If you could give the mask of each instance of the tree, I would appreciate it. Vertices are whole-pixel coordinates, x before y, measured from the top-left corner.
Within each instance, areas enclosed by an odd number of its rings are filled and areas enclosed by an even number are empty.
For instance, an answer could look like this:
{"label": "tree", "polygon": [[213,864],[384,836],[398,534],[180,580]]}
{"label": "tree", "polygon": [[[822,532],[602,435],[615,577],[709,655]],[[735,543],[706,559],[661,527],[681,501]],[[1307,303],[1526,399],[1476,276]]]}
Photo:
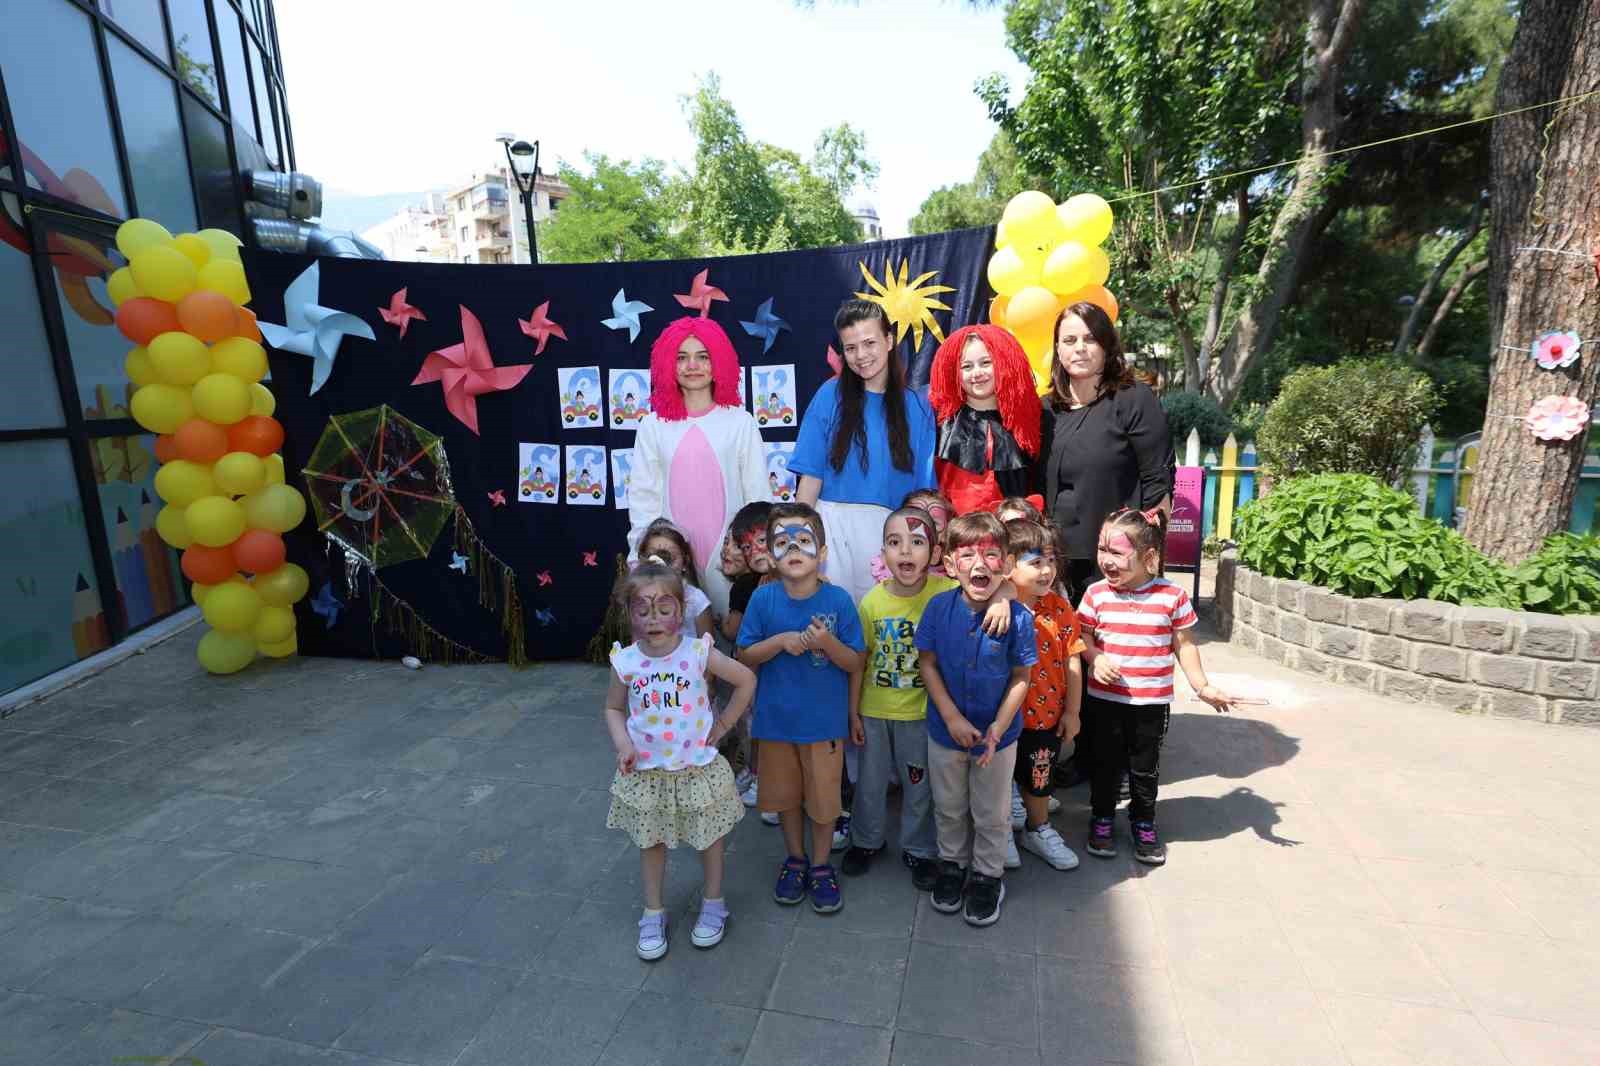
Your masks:
{"label": "tree", "polygon": [[[1541,370],[1525,350],[1541,331],[1570,328],[1584,338],[1600,336],[1600,299],[1592,256],[1600,249],[1600,184],[1594,179],[1595,145],[1600,143],[1600,115],[1591,99],[1578,104],[1530,110],[1496,119],[1493,130],[1489,278],[1491,337],[1496,345],[1488,406],[1464,534],[1473,545],[1511,564],[1535,554],[1546,538],[1566,526],[1585,453],[1585,433],[1566,443],[1538,441],[1520,420],[1534,400],[1549,395],[1575,396],[1592,407],[1600,394],[1600,360],[1588,351],[1571,367]],[[1526,0],[1500,80],[1495,110],[1505,112],[1592,91],[1600,84],[1600,10],[1592,0]]]}
{"label": "tree", "polygon": [[558,212],[538,229],[542,254],[550,262],[589,262],[688,257],[698,253],[699,245],[679,222],[684,191],[682,181],[667,175],[661,162],[649,158],[636,165],[626,160],[614,161],[602,154],[587,154],[588,174],[564,162],[559,169],[560,178],[573,190]]}
{"label": "tree", "polygon": [[832,188],[835,194],[843,201],[859,186],[870,186],[879,174],[879,165],[868,155],[865,135],[845,122],[825,131],[818,136],[813,153],[813,168]]}

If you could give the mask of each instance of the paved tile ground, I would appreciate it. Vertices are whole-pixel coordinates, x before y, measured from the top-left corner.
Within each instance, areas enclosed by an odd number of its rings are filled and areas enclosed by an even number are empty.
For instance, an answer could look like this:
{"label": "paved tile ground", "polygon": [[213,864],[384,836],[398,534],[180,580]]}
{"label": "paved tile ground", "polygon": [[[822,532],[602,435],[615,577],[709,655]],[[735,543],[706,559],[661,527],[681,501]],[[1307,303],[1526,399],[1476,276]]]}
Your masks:
{"label": "paved tile ground", "polygon": [[[1274,702],[1226,719],[1189,700],[1175,707],[1158,816],[1172,851],[1168,867],[1148,871],[1121,857],[1057,874],[1025,854],[998,925],[981,931],[931,909],[892,860],[845,886],[845,910],[829,918],[773,904],[768,893],[782,851],[777,832],[748,817],[733,834],[727,895],[736,917],[721,948],[699,953],[685,936],[699,881],[693,855],[674,854],[667,883],[676,920],[670,954],[653,965],[633,957],[639,878],[636,851],[604,826],[611,758],[597,712],[605,674],[583,665],[405,670],[396,665],[316,659],[258,666],[234,679],[205,679],[193,664],[193,632],[0,723],[0,1063],[73,1066],[166,1061],[225,1066],[314,1063],[517,1064],[1049,1064],[1596,1063],[1600,1051],[1600,733],[1465,717],[1317,683],[1213,644],[1205,650],[1214,675]],[[1074,845],[1083,839],[1086,795],[1071,791],[1057,822]]]}

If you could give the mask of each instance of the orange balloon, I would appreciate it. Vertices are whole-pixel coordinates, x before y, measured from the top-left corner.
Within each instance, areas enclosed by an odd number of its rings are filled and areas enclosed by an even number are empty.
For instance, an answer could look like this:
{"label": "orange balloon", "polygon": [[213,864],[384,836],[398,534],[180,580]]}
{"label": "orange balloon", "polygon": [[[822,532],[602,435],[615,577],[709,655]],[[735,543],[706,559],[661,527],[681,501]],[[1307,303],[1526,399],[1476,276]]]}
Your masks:
{"label": "orange balloon", "polygon": [[1005,326],[1007,322],[1006,316],[1011,297],[1003,295],[998,295],[990,301],[988,321],[993,325]]}
{"label": "orange balloon", "polygon": [[220,293],[198,289],[185,296],[177,305],[176,314],[183,329],[207,344],[215,343],[234,335],[239,325],[236,304]]}
{"label": "orange balloon", "polygon": [[1091,285],[1080,289],[1062,298],[1063,307],[1078,302],[1086,302],[1094,304],[1106,312],[1112,322],[1116,323],[1119,317],[1119,305],[1115,296],[1105,286]]}
{"label": "orange balloon", "polygon": [[227,434],[230,451],[243,451],[264,457],[277,451],[283,444],[285,437],[284,431],[280,423],[270,416],[251,415],[228,427]]}
{"label": "orange balloon", "polygon": [[250,529],[241,535],[231,546],[234,559],[241,570],[254,574],[271,572],[284,564],[286,557],[286,547],[281,536],[268,530]]}
{"label": "orange balloon", "polygon": [[230,450],[227,430],[204,419],[195,418],[181,425],[173,435],[179,457],[201,465],[214,463]]}
{"label": "orange balloon", "polygon": [[157,436],[154,448],[154,454],[158,463],[166,463],[182,457],[178,450],[174,434],[163,434]]}
{"label": "orange balloon", "polygon": [[181,327],[172,304],[146,296],[123,301],[116,313],[116,326],[127,338],[140,345],[145,345],[162,333],[180,330]]}
{"label": "orange balloon", "polygon": [[182,553],[180,563],[182,571],[192,582],[208,585],[215,585],[227,580],[234,575],[237,569],[231,546],[215,547],[193,544]]}
{"label": "orange balloon", "polygon": [[264,339],[258,327],[256,315],[251,309],[236,305],[236,324],[235,333],[259,343]]}

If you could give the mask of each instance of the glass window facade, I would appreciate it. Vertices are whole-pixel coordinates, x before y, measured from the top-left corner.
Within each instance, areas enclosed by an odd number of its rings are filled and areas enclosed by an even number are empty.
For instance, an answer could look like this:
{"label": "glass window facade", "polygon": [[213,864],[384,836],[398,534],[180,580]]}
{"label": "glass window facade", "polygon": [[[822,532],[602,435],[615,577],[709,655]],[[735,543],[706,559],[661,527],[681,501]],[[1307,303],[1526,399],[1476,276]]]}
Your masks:
{"label": "glass window facade", "polygon": [[118,39],[107,42],[139,215],[157,220],[175,233],[197,229],[193,190],[189,178],[184,136],[179,120],[177,90],[171,78]]}
{"label": "glass window facade", "polygon": [[164,62],[170,62],[170,56],[160,0],[98,0],[99,9]]}
{"label": "glass window facade", "polygon": [[212,7],[223,65],[229,108],[234,123],[253,138],[256,134],[248,68],[246,64],[240,19],[227,0],[212,0]]}
{"label": "glass window facade", "polygon": [[176,58],[176,70],[180,81],[214,107],[221,107],[219,85],[205,0],[168,0],[168,9]]}

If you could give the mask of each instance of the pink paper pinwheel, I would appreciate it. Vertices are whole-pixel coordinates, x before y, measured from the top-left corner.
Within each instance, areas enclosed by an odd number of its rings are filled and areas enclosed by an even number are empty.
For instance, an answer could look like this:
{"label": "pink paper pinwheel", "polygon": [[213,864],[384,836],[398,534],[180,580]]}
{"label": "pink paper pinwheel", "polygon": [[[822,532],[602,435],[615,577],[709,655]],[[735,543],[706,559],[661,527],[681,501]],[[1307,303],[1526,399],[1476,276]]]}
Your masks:
{"label": "pink paper pinwheel", "polygon": [[404,339],[409,323],[413,319],[427,321],[426,316],[417,308],[407,302],[408,288],[402,288],[392,295],[389,306],[377,309],[383,321],[399,329],[399,339]]}
{"label": "pink paper pinwheel", "polygon": [[699,311],[701,317],[709,317],[711,302],[716,301],[728,301],[728,297],[723,290],[708,283],[709,268],[698,273],[692,281],[691,290],[688,294],[675,294],[675,299],[686,309]]}
{"label": "pink paper pinwheel", "polygon": [[842,369],[842,363],[841,358],[831,344],[827,348],[826,356],[827,362],[831,369],[834,377],[838,377]]}
{"label": "pink paper pinwheel", "polygon": [[464,306],[460,306],[463,342],[429,353],[412,385],[441,382],[448,411],[474,433],[479,434],[476,401],[481,394],[514,388],[531,369],[531,364],[497,367],[493,364],[479,320]]}
{"label": "pink paper pinwheel", "polygon": [[1570,331],[1550,331],[1542,334],[1535,340],[1532,350],[1535,361],[1543,369],[1555,369],[1570,366],[1580,358],[1581,340],[1577,334]]}
{"label": "pink paper pinwheel", "polygon": [[1545,441],[1570,441],[1579,435],[1588,425],[1590,414],[1589,407],[1576,397],[1564,396],[1546,396],[1536,401],[1530,408],[1525,418],[1527,425],[1536,438]]}
{"label": "pink paper pinwheel", "polygon": [[547,300],[535,308],[528,320],[518,320],[522,332],[537,342],[535,356],[541,355],[545,349],[548,340],[552,335],[563,340],[568,340],[563,328],[548,318],[549,301]]}

